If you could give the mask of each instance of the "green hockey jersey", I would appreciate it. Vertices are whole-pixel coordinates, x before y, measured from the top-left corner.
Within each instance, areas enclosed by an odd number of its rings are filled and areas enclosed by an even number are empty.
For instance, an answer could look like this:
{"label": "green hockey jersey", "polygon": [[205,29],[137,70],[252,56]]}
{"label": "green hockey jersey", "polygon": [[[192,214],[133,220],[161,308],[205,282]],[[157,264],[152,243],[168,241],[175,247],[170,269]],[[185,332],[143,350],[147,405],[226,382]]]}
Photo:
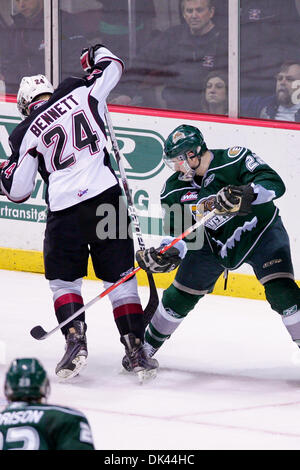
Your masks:
{"label": "green hockey jersey", "polygon": [[80,412],[70,408],[46,404],[19,402],[13,402],[0,413],[0,450],[94,450],[94,446],[90,426],[85,416]]}
{"label": "green hockey jersey", "polygon": [[259,157],[248,149],[238,146],[225,149],[210,150],[211,156],[211,161],[207,170],[203,177],[196,176],[192,181],[183,181],[179,179],[180,173],[178,172],[169,177],[161,193],[161,203],[164,210],[164,230],[166,234],[176,236],[188,227],[182,225],[182,221],[187,220],[185,216],[178,217],[178,206],[182,212],[192,214],[195,210],[197,203],[202,202],[208,210],[212,210],[214,199],[218,191],[229,184],[238,186],[253,183],[256,198],[252,205],[253,211],[246,216],[231,215],[221,216],[216,216],[206,223],[204,229],[206,241],[222,266],[229,269],[235,269],[242,264],[258,244],[263,233],[274,223],[278,216],[278,208],[274,205],[273,200],[280,197],[285,191],[285,186],[279,175]]}

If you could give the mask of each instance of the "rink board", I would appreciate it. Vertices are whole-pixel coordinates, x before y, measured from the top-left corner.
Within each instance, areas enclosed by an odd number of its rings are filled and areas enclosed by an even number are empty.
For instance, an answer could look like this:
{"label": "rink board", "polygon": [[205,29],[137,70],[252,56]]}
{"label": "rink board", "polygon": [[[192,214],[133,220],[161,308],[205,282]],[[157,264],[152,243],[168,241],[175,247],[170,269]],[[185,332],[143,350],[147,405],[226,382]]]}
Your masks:
{"label": "rink board", "polygon": [[[111,114],[117,138],[125,159],[125,167],[135,206],[137,211],[147,247],[158,246],[163,235],[162,220],[159,198],[159,192],[171,171],[163,165],[162,159],[163,143],[167,135],[178,125],[184,123],[198,126],[203,133],[209,148],[222,148],[238,146],[244,146],[249,148],[263,159],[280,174],[286,185],[287,191],[276,203],[279,208],[290,238],[296,280],[300,278],[300,252],[295,248],[300,235],[300,227],[294,209],[298,204],[298,191],[297,184],[300,174],[300,126],[296,124],[249,120],[230,120],[226,118],[192,114],[110,106]],[[35,272],[44,272],[42,256],[42,246],[46,220],[45,185],[38,175],[34,190],[29,200],[17,205],[4,198],[0,198],[0,221],[1,227],[0,268],[5,269]],[[222,277],[218,280],[214,293],[218,294],[259,299],[265,299],[263,288],[253,275],[253,271],[245,265],[230,274],[227,290],[223,289],[224,281]],[[20,122],[15,103],[1,102],[0,107],[0,157],[6,159],[10,154],[7,138],[15,126]],[[157,286],[165,288],[173,281],[174,273],[169,274],[155,275]],[[147,278],[144,273],[138,272],[138,281],[140,285],[147,285]],[[96,278],[90,265],[88,279]],[[110,143],[108,147],[112,156]],[[117,168],[113,160],[113,167]]]}
{"label": "rink board", "polygon": [[[218,295],[222,295],[247,298],[265,300],[264,290],[262,286],[253,275],[241,274],[233,272],[229,274],[226,291],[224,288],[224,280],[222,275],[218,280],[213,293]],[[0,265],[1,269],[39,273],[44,273],[43,256],[41,252],[35,251],[19,250],[8,248],[0,248]],[[174,279],[176,271],[166,274],[154,274],[155,284],[160,288],[167,288]],[[147,274],[142,270],[137,273],[138,284],[142,286],[148,286]],[[88,274],[87,279],[96,280],[96,277],[90,260],[89,259]]]}

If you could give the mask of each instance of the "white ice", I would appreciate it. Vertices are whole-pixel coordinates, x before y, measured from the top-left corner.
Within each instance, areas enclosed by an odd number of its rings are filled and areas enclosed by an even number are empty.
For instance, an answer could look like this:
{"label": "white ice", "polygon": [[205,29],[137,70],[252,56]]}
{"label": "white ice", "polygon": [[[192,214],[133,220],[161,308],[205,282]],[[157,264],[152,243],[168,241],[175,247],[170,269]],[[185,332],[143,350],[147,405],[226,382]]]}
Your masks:
{"label": "white ice", "polygon": [[[2,393],[4,374],[11,360],[17,357],[38,357],[48,371],[52,387],[49,402],[78,408],[87,415],[92,428],[96,448],[105,450],[156,449],[176,450],[269,449],[300,449],[300,362],[297,345],[293,344],[278,315],[270,309],[267,302],[210,295],[203,299],[156,356],[160,364],[158,377],[150,382],[139,385],[136,377],[122,372],[121,363],[123,351],[108,299],[103,298],[87,311],[89,358],[87,367],[70,383],[60,383],[54,373],[55,364],[61,359],[64,349],[63,337],[59,331],[41,342],[30,337],[29,330],[38,323],[49,331],[56,326],[50,291],[43,275],[0,270],[1,304],[0,357],[0,398]],[[85,303],[97,296],[103,289],[102,282],[84,280],[83,291]],[[143,305],[148,302],[148,287],[139,287]]]}

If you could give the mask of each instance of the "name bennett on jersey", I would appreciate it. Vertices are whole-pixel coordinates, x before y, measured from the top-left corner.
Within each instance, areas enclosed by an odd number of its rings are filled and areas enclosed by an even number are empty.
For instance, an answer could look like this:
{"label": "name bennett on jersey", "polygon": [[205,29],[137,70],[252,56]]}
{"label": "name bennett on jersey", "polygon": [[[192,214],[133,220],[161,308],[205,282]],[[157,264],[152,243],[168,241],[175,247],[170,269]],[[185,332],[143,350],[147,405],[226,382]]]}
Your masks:
{"label": "name bennett on jersey", "polygon": [[68,95],[68,96],[61,100],[53,106],[48,109],[44,114],[40,115],[33,125],[30,128],[31,132],[38,137],[41,133],[44,130],[57,119],[64,114],[68,112],[68,110],[72,110],[74,106],[78,105],[78,102],[74,98],[72,94]]}

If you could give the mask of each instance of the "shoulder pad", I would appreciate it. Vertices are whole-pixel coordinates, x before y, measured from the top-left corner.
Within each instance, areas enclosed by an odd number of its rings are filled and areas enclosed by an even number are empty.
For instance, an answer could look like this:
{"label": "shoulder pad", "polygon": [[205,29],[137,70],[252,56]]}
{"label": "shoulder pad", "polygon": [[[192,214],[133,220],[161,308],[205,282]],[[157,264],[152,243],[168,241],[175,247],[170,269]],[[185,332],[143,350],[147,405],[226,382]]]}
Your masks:
{"label": "shoulder pad", "polygon": [[228,148],[227,152],[227,156],[230,158],[235,158],[239,156],[247,150],[245,147],[235,146],[233,147]]}

